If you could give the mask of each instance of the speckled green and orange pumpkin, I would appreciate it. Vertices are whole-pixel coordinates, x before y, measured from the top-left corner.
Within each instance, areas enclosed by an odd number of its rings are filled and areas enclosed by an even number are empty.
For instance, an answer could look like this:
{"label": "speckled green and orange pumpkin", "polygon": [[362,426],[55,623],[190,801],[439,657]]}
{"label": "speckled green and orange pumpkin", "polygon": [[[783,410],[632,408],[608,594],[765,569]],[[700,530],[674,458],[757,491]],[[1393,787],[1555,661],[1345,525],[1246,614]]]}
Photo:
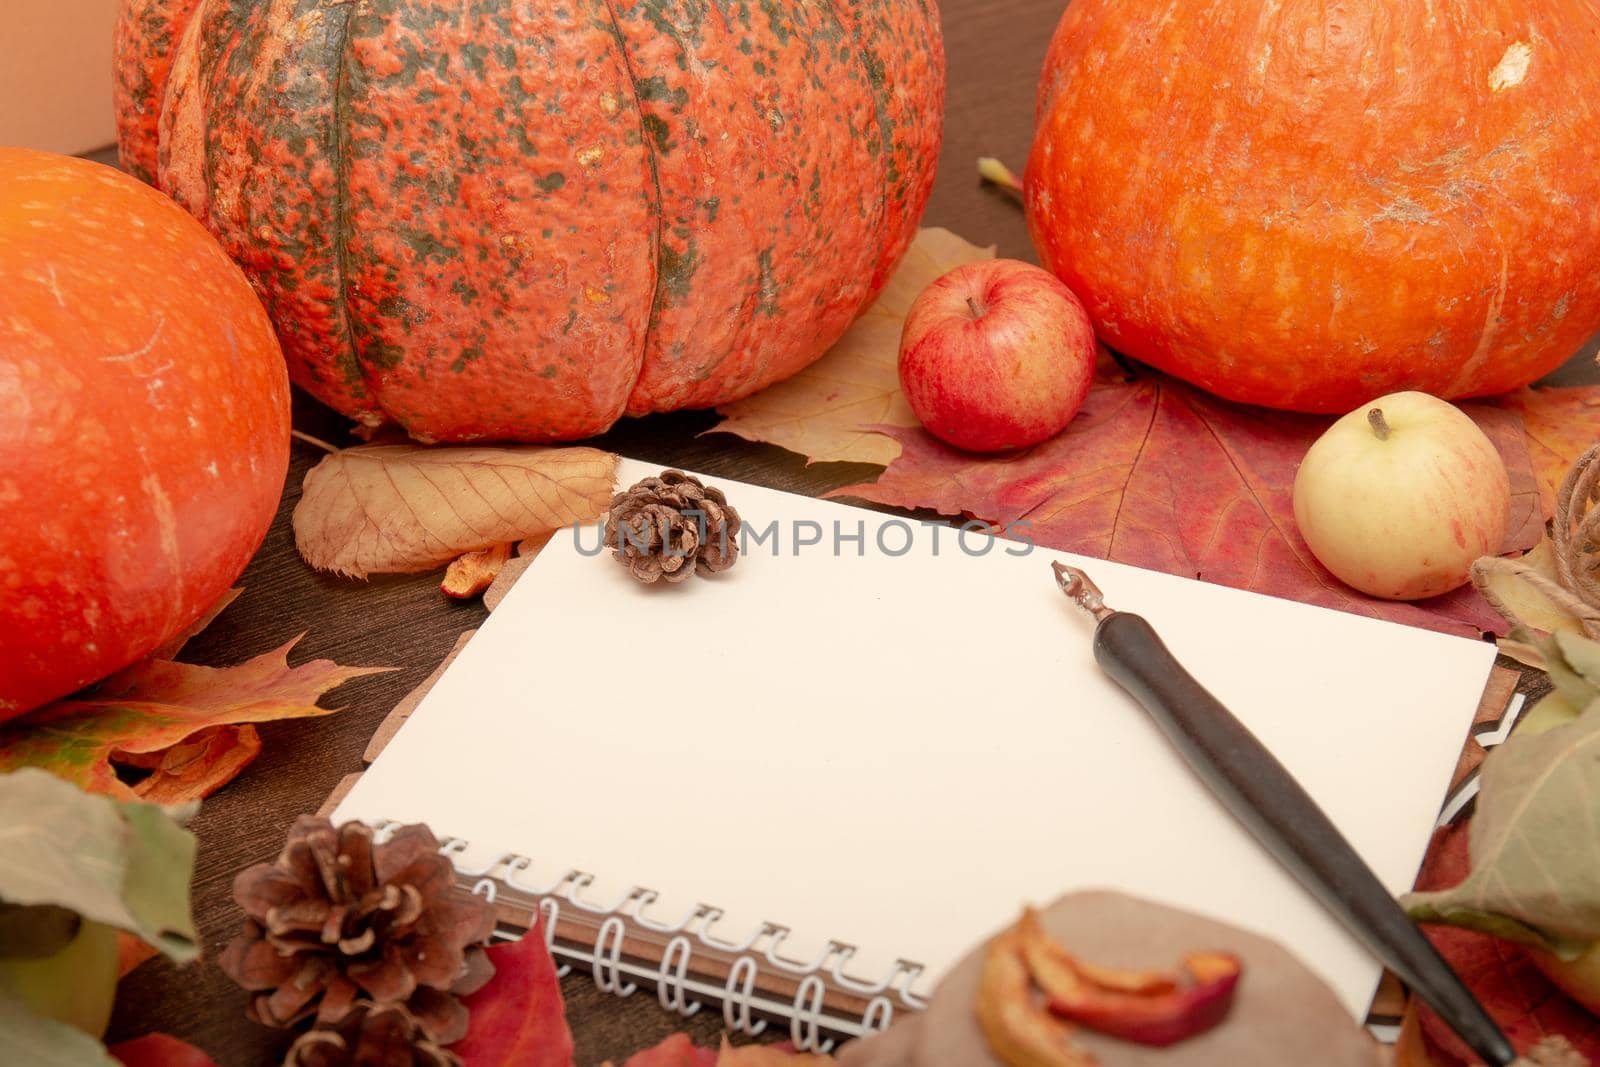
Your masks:
{"label": "speckled green and orange pumpkin", "polygon": [[275,322],[295,381],[326,403],[370,424],[392,419],[423,440],[575,438],[605,430],[622,415],[716,405],[792,374],[822,354],[872,298],[910,242],[930,189],[941,134],[943,55],[935,0],[125,0],[117,39],[122,158],[202,219],[249,274]]}

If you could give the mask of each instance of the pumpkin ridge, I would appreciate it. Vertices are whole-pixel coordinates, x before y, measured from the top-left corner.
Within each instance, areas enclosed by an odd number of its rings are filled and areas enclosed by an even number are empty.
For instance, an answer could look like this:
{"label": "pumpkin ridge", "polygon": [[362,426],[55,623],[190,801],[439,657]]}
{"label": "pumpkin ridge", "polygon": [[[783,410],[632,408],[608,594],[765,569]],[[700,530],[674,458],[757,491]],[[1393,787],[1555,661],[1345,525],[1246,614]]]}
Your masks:
{"label": "pumpkin ridge", "polygon": [[652,291],[649,314],[640,336],[638,365],[625,395],[630,397],[645,374],[645,364],[651,340],[657,328],[662,303],[662,229],[665,224],[659,168],[658,151],[648,129],[637,77],[628,49],[628,43],[622,31],[613,0],[601,0],[610,23],[608,31],[616,42],[620,66],[627,80],[630,96],[638,116],[641,144],[648,160],[655,194],[654,203],[655,228],[652,237]]}
{"label": "pumpkin ridge", "polygon": [[[350,348],[347,377],[358,377],[370,395],[377,397],[377,386],[362,355],[357,336],[357,319],[349,313],[348,297],[351,266],[349,251],[350,222],[349,201],[349,127],[351,122],[348,69],[350,60],[352,28],[355,6],[352,2],[339,5],[341,16],[338,44],[332,51],[332,65],[329,73],[331,110],[330,126],[332,158],[330,162],[334,177],[333,200],[329,214],[333,224],[330,239],[337,276],[335,302]],[[374,424],[382,423],[381,417],[373,414]],[[345,361],[336,359],[336,365]]]}

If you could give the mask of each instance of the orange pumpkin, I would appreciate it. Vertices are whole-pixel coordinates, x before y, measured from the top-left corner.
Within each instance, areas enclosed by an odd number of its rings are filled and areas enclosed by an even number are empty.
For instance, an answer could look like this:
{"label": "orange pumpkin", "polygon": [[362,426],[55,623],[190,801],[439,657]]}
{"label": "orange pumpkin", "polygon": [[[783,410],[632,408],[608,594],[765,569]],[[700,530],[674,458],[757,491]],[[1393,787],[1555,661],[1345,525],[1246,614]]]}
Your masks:
{"label": "orange pumpkin", "polygon": [[243,275],[199,223],[156,191],[106,166],[22,149],[0,147],[0,721],[79,688],[144,656],[191,624],[232,584],[263,539],[282,491],[289,452],[289,393],[286,369],[267,316]]}
{"label": "orange pumpkin", "polygon": [[1229,398],[1293,410],[1341,412],[1389,391],[1417,389],[1452,398],[1498,393],[1525,384],[1562,363],[1600,326],[1600,172],[1593,149],[1600,98],[1600,8],[1591,0],[1435,0],[1431,3],[1355,0],[1324,4],[1259,0],[1174,7],[1163,0],[1072,0],[1053,38],[1039,92],[1036,137],[1024,182],[1029,225],[1041,259],[1081,296],[1106,344]]}

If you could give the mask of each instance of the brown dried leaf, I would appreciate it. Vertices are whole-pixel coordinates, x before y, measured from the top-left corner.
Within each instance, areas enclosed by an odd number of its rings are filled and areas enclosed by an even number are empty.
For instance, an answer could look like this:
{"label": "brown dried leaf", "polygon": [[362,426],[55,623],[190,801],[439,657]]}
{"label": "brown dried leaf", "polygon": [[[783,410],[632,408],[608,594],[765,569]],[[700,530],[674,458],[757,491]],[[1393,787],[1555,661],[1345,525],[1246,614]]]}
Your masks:
{"label": "brown dried leaf", "polygon": [[508,542],[464,554],[450,563],[440,587],[443,594],[454,599],[471,599],[486,591],[496,579],[510,557],[512,544]]}
{"label": "brown dried leaf", "polygon": [[375,573],[416,573],[444,564],[460,555],[599,518],[605,511],[612,493],[617,457],[594,448],[498,447],[430,447],[399,445],[373,445],[349,448],[325,457],[307,476],[293,519],[298,549],[311,566],[359,579]]}
{"label": "brown dried leaf", "polygon": [[717,410],[725,419],[709,432],[729,432],[751,441],[771,443],[808,457],[808,462],[853,461],[887,465],[901,452],[897,442],[870,429],[879,425],[911,427],[919,425],[900,389],[897,365],[902,324],[913,300],[933,280],[961,264],[995,256],[996,247],[981,248],[942,228],[924,228],[875,302],[823,358],[791,378]]}

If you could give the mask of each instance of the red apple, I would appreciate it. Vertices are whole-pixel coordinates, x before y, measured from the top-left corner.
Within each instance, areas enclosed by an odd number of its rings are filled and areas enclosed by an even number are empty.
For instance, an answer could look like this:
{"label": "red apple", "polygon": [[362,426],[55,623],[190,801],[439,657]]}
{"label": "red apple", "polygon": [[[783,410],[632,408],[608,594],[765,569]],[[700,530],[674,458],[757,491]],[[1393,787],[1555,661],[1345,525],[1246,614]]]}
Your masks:
{"label": "red apple", "polygon": [[1082,304],[1069,288],[1050,272],[1017,260],[995,259],[963,264],[934,281],[914,300],[904,324],[899,355],[899,378],[912,410],[928,431],[957,448],[978,452],[1004,451],[1037,444],[1060,432],[1078,411],[1090,386],[1096,360],[1094,331]]}

